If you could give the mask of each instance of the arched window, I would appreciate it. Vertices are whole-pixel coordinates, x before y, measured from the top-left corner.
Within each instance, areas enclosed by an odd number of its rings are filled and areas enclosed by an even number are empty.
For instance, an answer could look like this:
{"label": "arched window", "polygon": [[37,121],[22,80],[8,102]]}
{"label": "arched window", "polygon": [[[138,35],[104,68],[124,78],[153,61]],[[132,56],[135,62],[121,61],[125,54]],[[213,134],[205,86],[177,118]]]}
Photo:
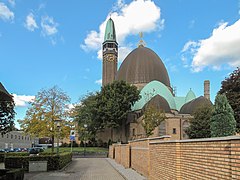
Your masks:
{"label": "arched window", "polygon": [[188,138],[188,136],[185,131],[187,131],[185,130],[189,127],[189,123],[188,120],[185,120],[182,124],[183,138],[186,139]]}
{"label": "arched window", "polygon": [[160,123],[159,130],[159,136],[167,135],[166,134],[166,125],[165,121],[163,121]]}

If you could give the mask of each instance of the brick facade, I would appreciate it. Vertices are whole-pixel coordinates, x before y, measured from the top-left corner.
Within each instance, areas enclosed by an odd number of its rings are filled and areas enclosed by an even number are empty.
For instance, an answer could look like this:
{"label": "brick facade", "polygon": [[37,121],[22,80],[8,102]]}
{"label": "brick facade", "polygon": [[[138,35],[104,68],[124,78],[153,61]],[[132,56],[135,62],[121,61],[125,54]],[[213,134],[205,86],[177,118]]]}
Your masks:
{"label": "brick facade", "polygon": [[[149,179],[184,179],[188,180],[203,179],[240,179],[240,136],[231,136],[232,137],[202,139],[169,141],[169,137],[153,138],[132,141],[127,145],[114,145],[109,149],[113,154],[115,148],[115,160],[126,167],[127,162],[129,162],[130,167],[134,169]],[[127,148],[130,150],[128,154]]]}

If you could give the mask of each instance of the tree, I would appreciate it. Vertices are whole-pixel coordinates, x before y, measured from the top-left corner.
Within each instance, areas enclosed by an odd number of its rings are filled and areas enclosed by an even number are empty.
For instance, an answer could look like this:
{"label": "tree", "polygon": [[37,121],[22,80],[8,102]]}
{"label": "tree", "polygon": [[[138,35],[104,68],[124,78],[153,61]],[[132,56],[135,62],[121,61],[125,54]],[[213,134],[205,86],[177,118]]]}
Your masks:
{"label": "tree", "polygon": [[205,105],[198,107],[193,113],[193,117],[190,121],[190,126],[186,129],[186,133],[189,137],[190,139],[199,138],[209,138],[211,137],[210,122],[210,117],[211,119],[213,109],[211,105]]}
{"label": "tree", "polygon": [[[49,89],[42,90],[36,95],[34,100],[30,104],[30,106],[27,111],[24,120],[19,121],[20,126],[24,131],[26,133],[32,136],[41,137],[52,137],[52,153],[54,150],[54,137],[58,135],[61,137],[65,137],[70,131],[70,127],[66,126],[67,122],[66,120],[68,115],[67,106],[70,102],[70,98],[60,89],[56,86]],[[61,120],[61,130],[59,135],[59,130],[56,124],[56,120]]]}
{"label": "tree", "polygon": [[159,126],[161,122],[165,120],[166,118],[164,111],[160,110],[158,110],[155,106],[151,105],[147,106],[144,112],[142,121],[142,125],[145,131],[147,137],[151,136],[153,134],[153,130],[158,126]]}
{"label": "tree", "polygon": [[224,93],[227,97],[228,101],[232,108],[234,112],[234,116],[237,123],[237,132],[240,132],[240,95],[240,68],[238,68],[232,72],[229,77],[222,81],[222,85],[220,90],[219,93],[222,94]]}
{"label": "tree", "polygon": [[213,137],[218,137],[234,135],[236,132],[236,121],[234,118],[233,111],[229,103],[228,102],[225,94],[217,94],[215,101],[213,112],[213,114],[211,118],[211,125],[210,123],[211,135]]}
{"label": "tree", "polygon": [[[100,121],[99,122],[97,117],[96,119],[97,113],[97,100],[96,100],[98,93],[89,93],[81,99],[80,103],[74,107],[72,116],[75,122],[77,122],[78,126],[79,137],[85,137],[86,135],[86,129],[87,131],[89,136],[86,138],[94,138],[96,135],[97,131],[101,129],[102,127],[102,125]],[[86,126],[88,127],[84,127],[84,124],[88,125]],[[83,139],[84,138],[80,139],[83,140]]]}
{"label": "tree", "polygon": [[111,84],[108,84],[102,87],[101,91],[97,96],[97,104],[98,110],[97,115],[98,113],[98,119],[101,123],[104,128],[116,128],[120,127],[127,118],[127,114],[131,111],[131,107],[136,101],[140,99],[140,93],[135,86],[129,84],[124,81],[115,81]]}
{"label": "tree", "polygon": [[14,120],[15,114],[14,107],[15,105],[13,99],[10,101],[1,101],[0,99],[0,131],[3,135],[4,134],[10,131],[14,128]]}

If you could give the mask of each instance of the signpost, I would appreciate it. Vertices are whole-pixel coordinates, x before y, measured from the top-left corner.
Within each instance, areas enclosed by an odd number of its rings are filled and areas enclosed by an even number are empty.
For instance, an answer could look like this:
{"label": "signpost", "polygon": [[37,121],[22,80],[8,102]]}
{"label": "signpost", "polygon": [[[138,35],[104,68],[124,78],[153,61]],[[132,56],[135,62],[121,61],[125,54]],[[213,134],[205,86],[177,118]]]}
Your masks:
{"label": "signpost", "polygon": [[70,136],[71,146],[71,153],[72,151],[73,141],[75,141],[75,130],[71,130],[70,132]]}

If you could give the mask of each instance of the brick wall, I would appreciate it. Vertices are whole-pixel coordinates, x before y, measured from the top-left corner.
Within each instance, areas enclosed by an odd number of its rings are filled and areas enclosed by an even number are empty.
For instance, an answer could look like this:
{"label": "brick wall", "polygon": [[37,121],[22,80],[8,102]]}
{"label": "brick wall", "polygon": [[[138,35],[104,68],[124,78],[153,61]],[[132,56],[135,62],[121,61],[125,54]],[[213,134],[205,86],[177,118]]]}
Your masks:
{"label": "brick wall", "polygon": [[147,139],[145,140],[140,140],[132,141],[130,142],[131,152],[131,167],[141,174],[148,178],[149,174],[149,140]]}
{"label": "brick wall", "polygon": [[216,138],[202,139],[190,140],[174,141],[154,142],[150,142],[150,179],[184,179],[188,180],[203,179],[240,179],[240,137],[234,137]]}
{"label": "brick wall", "polygon": [[112,146],[109,146],[109,156],[108,154],[109,158],[114,159],[115,157],[114,158],[115,152],[114,153],[115,150],[114,145],[110,145]]}
{"label": "brick wall", "polygon": [[172,142],[174,143],[161,143],[151,144],[150,149],[150,160],[151,158],[150,165],[150,171],[151,169],[150,175],[150,179],[169,179],[173,180],[176,179],[177,175],[176,168],[177,163],[176,161],[177,157],[176,150],[176,143]]}
{"label": "brick wall", "polygon": [[[231,136],[233,137],[186,140],[176,141],[167,141],[166,138],[157,138],[137,140],[129,142],[129,145],[118,145],[114,146],[115,152],[115,160],[126,167],[130,166],[137,171],[150,179],[184,179],[188,180],[203,179],[240,179],[240,136]],[[110,147],[110,152],[114,152],[113,151]]]}
{"label": "brick wall", "polygon": [[122,158],[121,151],[121,145],[117,144],[115,146],[114,144],[115,154],[115,161],[120,164],[121,164],[121,156]]}
{"label": "brick wall", "polygon": [[122,145],[121,148],[121,163],[125,168],[129,168],[130,166],[130,147],[127,143],[126,145]]}

